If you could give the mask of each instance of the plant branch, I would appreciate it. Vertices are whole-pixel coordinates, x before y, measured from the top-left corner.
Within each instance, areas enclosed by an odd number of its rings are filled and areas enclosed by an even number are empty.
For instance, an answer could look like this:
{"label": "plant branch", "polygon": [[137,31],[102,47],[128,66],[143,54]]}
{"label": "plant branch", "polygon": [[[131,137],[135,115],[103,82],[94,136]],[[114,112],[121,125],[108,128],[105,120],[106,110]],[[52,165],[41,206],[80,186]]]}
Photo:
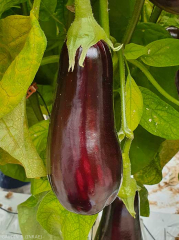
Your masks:
{"label": "plant branch", "polygon": [[145,75],[152,84],[158,91],[158,92],[171,102],[179,106],[179,101],[174,98],[163,89],[157,82],[145,66],[141,63],[136,60],[127,60],[131,63],[140,69]]}
{"label": "plant branch", "polygon": [[124,45],[128,44],[130,41],[134,31],[139,19],[143,5],[145,0],[136,0],[134,8],[133,14],[130,20],[126,31],[123,39],[122,42]]}
{"label": "plant branch", "polygon": [[100,23],[101,27],[105,30],[106,33],[108,38],[110,37],[109,20],[108,7],[108,0],[101,0],[99,1],[100,7]]}
{"label": "plant branch", "polygon": [[122,50],[118,52],[119,56],[119,62],[120,80],[120,87],[121,105],[121,114],[122,112],[121,129],[119,133],[118,133],[120,141],[121,140],[125,137],[125,136],[130,139],[133,139],[133,135],[132,131],[128,128],[127,124],[126,113],[126,100],[125,93],[126,95],[125,76],[125,68],[124,61],[123,52]]}
{"label": "plant branch", "polygon": [[39,16],[39,13],[41,0],[34,0],[33,7],[32,12],[33,10],[33,13],[38,20]]}
{"label": "plant branch", "polygon": [[158,17],[159,18],[162,11],[162,9],[158,8],[160,7],[155,6],[150,17],[149,22],[157,23],[156,22],[158,21]]}

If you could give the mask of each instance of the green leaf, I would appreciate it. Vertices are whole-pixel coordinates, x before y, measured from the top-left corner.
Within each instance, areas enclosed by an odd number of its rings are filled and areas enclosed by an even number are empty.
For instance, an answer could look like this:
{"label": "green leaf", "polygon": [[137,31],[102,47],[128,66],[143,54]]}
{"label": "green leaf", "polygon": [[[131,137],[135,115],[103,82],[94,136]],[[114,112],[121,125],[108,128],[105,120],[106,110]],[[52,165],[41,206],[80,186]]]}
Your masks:
{"label": "green leaf", "polygon": [[[44,120],[44,121],[39,122],[31,127],[30,127],[29,131],[33,142],[36,148],[38,153],[41,157],[43,159],[45,166],[46,164],[46,158],[45,154],[43,153],[46,152],[47,140],[48,132],[49,122],[48,120]],[[44,158],[44,157],[45,155],[45,159]]]}
{"label": "green leaf", "polygon": [[150,164],[134,175],[136,181],[142,184],[149,185],[153,185],[159,183],[162,179],[162,169],[160,164],[158,160],[159,159],[154,158],[150,163]]}
{"label": "green leaf", "polygon": [[124,54],[127,60],[128,59],[136,59],[140,57],[145,54],[147,54],[148,49],[146,47],[132,43],[131,43],[127,45],[126,46],[124,52]]}
{"label": "green leaf", "polygon": [[30,237],[34,235],[34,236],[38,236],[38,238],[47,240],[62,240],[62,237],[59,235],[58,237],[51,235],[44,229],[42,227],[36,219],[36,216],[40,201],[41,201],[46,193],[44,193],[36,196],[32,196],[29,198],[23,203],[18,206],[18,215],[20,228],[24,239],[28,236]]}
{"label": "green leaf", "polygon": [[141,45],[147,46],[146,45],[157,40],[162,39],[171,38],[171,37],[168,31],[163,27],[159,25],[154,23],[149,23],[149,22],[147,23],[138,23],[137,27],[136,28],[132,37],[131,42]]}
{"label": "green leaf", "polygon": [[143,106],[143,100],[141,92],[139,88],[130,74],[129,74],[127,78],[126,87],[126,117],[128,126],[131,131],[134,131],[137,127],[140,122],[141,116],[142,118]]}
{"label": "green leaf", "polygon": [[[112,36],[119,42],[121,42],[127,27],[132,15],[134,7],[135,1],[136,0],[120,0],[120,4],[119,5],[119,0],[110,0],[108,9],[110,9],[109,14],[110,29],[111,35]],[[99,7],[98,8],[99,10]]]}
{"label": "green leaf", "polygon": [[38,209],[37,215],[37,219],[41,225],[42,226],[50,233],[52,233],[57,236],[58,236],[62,233],[63,239],[66,240],[70,240],[79,239],[83,240],[87,239],[88,234],[96,219],[97,215],[88,216],[80,215],[67,211],[59,202],[56,197],[52,191],[50,191],[42,200]]}
{"label": "green leaf", "polygon": [[36,115],[35,114],[30,101],[28,100],[30,99],[26,99],[26,110],[28,125],[30,127],[35,124],[38,123],[38,120]]}
{"label": "green leaf", "polygon": [[179,43],[178,39],[168,38],[170,39],[164,39],[155,41],[151,43],[146,46],[148,49],[148,54],[145,55],[141,57],[142,61],[146,64],[150,66],[158,67],[162,67],[175,66],[179,65]]}
{"label": "green leaf", "polygon": [[167,140],[163,142],[159,148],[150,164],[144,168],[136,174],[135,175],[135,179],[139,182],[143,184],[151,185],[156,184],[162,180],[162,170],[166,163],[171,160],[172,157],[178,152],[179,148],[179,140]]}
{"label": "green leaf", "polygon": [[1,0],[0,5],[0,18],[2,14],[2,13],[7,10],[16,5],[27,1],[28,0]]}
{"label": "green leaf", "polygon": [[153,160],[155,155],[159,148],[161,143],[165,140],[161,138],[153,135],[151,134],[139,125],[135,131],[134,132],[134,139],[131,146],[129,155],[130,157],[131,162],[131,166],[132,174],[134,174],[138,172],[148,165]]}
{"label": "green leaf", "polygon": [[37,194],[51,190],[51,187],[48,180],[47,181],[47,177],[42,177],[44,178],[36,179],[32,179],[31,182],[31,194],[33,195],[37,195]]}
{"label": "green leaf", "polygon": [[[53,87],[49,85],[38,85],[38,90],[42,96],[47,106],[51,106],[53,102],[54,98],[54,94],[55,90],[54,87]],[[40,105],[42,105],[43,107],[44,103],[40,97],[39,98]]]}
{"label": "green leaf", "polygon": [[28,178],[34,178],[44,176],[46,175],[46,173],[43,162],[40,158],[30,137],[29,131],[28,130],[25,112],[25,99],[22,99],[20,103],[15,107],[13,111],[12,111],[0,120],[0,147],[13,157],[9,160],[13,160],[12,163],[21,164],[25,168],[26,174]]}
{"label": "green leaf", "polygon": [[139,185],[141,189],[139,192],[140,198],[140,215],[144,217],[149,217],[150,213],[149,203],[148,198],[148,192],[146,188],[143,185]]}
{"label": "green leaf", "polygon": [[41,29],[37,20],[31,12],[30,17],[22,16],[14,15],[16,16],[10,16],[4,19],[0,20],[0,35],[4,37],[0,37],[0,62],[2,62],[0,69],[0,103],[1,101],[0,110],[0,118],[11,111],[21,100],[26,93],[29,86],[33,80],[38,69],[43,55],[46,47],[46,39]]}
{"label": "green leaf", "polygon": [[160,163],[162,169],[173,157],[174,157],[179,150],[179,140],[165,140],[160,146],[160,147],[155,157],[156,158],[157,158]]}
{"label": "green leaf", "polygon": [[159,97],[149,90],[145,88],[141,87],[141,91],[143,96],[143,105],[144,103],[143,113],[140,124],[141,124],[141,126],[154,135],[171,140],[174,140],[179,139],[179,127],[178,122],[179,116],[179,112],[175,110],[175,109],[165,102],[159,98]]}
{"label": "green leaf", "polygon": [[16,164],[7,164],[3,165],[0,165],[0,171],[5,175],[18,180],[21,181],[26,182],[30,182],[30,179],[27,178],[25,172],[24,168],[20,165]]}
{"label": "green leaf", "polygon": [[46,0],[41,0],[40,9],[39,16],[40,20],[44,21],[48,21],[50,16],[53,14],[56,8],[57,4],[57,0],[50,0],[52,1]]}
{"label": "green leaf", "polygon": [[179,27],[179,22],[178,15],[169,13],[165,11],[162,11],[161,16],[159,23],[159,24],[165,28],[170,27],[168,26],[172,26]]}

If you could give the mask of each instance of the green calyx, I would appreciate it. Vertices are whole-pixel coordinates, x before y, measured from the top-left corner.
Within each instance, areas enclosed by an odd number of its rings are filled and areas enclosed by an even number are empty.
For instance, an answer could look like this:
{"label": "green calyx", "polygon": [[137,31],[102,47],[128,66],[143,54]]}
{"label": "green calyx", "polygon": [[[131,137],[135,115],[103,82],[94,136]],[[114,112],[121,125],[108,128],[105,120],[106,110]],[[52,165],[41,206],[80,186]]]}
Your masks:
{"label": "green calyx", "polygon": [[116,47],[114,47],[112,42],[111,41],[107,36],[105,32],[101,27],[96,21],[93,16],[92,9],[91,10],[90,0],[76,0],[75,3],[75,19],[68,31],[67,36],[67,45],[69,56],[69,71],[74,70],[75,62],[75,58],[76,52],[79,47],[82,47],[82,52],[79,61],[79,65],[83,67],[83,63],[86,55],[89,48],[98,42],[98,41],[103,40],[115,51],[117,51],[121,49],[122,45],[120,45]]}

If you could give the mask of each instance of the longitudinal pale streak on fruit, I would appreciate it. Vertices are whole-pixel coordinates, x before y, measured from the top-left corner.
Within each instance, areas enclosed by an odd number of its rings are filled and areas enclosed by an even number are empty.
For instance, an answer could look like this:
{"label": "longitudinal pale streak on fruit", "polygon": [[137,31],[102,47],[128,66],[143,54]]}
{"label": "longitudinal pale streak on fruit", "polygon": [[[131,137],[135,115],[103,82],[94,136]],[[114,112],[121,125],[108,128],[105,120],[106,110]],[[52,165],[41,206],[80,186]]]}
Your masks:
{"label": "longitudinal pale streak on fruit", "polygon": [[64,207],[70,211],[78,213],[91,215],[100,211],[114,200],[117,195],[121,181],[122,163],[122,159],[121,152],[116,133],[114,124],[113,105],[113,73],[111,55],[108,47],[104,42],[100,41],[89,49],[84,62],[84,67],[80,67],[78,63],[82,49],[79,48],[76,55],[74,72],[68,72],[68,53],[66,44],[64,44],[61,54],[56,97],[52,111],[51,120],[49,131],[48,152],[48,171],[49,179],[58,199]]}
{"label": "longitudinal pale streak on fruit", "polygon": [[149,0],[157,6],[166,11],[174,14],[179,14],[179,0]]}
{"label": "longitudinal pale streak on fruit", "polygon": [[135,197],[134,207],[135,209],[136,214],[136,218],[133,218],[130,214],[126,208],[124,203],[117,197],[113,203],[109,206],[106,207],[103,211],[103,213],[101,221],[96,234],[95,240],[143,240],[140,225],[139,203],[139,199],[138,192]]}

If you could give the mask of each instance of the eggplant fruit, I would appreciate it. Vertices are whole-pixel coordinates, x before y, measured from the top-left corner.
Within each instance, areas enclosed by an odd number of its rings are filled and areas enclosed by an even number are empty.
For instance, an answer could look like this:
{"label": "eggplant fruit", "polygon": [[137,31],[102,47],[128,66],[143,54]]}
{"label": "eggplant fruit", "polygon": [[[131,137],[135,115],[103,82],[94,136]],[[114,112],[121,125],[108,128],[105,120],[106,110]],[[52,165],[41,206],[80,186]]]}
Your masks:
{"label": "eggplant fruit", "polygon": [[83,48],[78,48],[75,59],[75,67],[73,72],[68,72],[69,63],[68,52],[66,44],[63,46],[60,59],[60,65],[56,95],[52,111],[49,131],[47,164],[48,176],[49,180],[54,191],[61,204],[68,210],[76,213],[88,215],[96,214],[115,199],[118,193],[120,185],[122,172],[122,156],[114,124],[113,103],[113,70],[111,56],[108,46],[102,41],[89,48],[84,63],[84,67],[80,67],[78,63]]}
{"label": "eggplant fruit", "polygon": [[135,197],[134,206],[136,214],[135,218],[132,217],[126,208],[125,205],[119,197],[117,197],[113,203],[109,206],[105,207],[100,224],[97,231],[95,238],[95,240],[143,240],[140,225],[139,203],[139,199],[138,192]]}
{"label": "eggplant fruit", "polygon": [[179,39],[179,28],[172,26],[171,26],[166,29],[170,34],[173,38]]}
{"label": "eggplant fruit", "polygon": [[151,2],[160,8],[168,12],[175,14],[179,14],[179,0],[150,0]]}

